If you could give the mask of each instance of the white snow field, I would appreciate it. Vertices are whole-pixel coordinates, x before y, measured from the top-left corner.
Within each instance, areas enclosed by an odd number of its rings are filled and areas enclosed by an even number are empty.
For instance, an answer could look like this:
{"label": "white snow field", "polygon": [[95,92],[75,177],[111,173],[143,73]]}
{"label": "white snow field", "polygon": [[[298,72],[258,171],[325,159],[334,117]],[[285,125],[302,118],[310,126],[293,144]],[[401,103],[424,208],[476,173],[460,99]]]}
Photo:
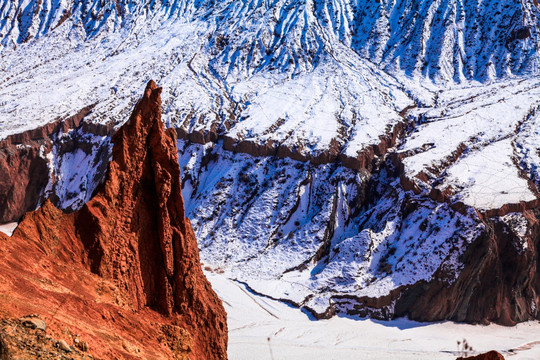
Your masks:
{"label": "white snow field", "polygon": [[457,341],[465,339],[474,350],[470,355],[495,350],[500,351],[508,360],[536,360],[540,358],[540,322],[523,323],[513,327],[504,327],[496,325],[478,326],[448,322],[434,323],[421,323],[403,319],[388,321],[379,321],[367,319],[359,320],[337,317],[327,320],[313,320],[299,310],[284,303],[254,294],[248,290],[243,285],[233,281],[222,275],[205,272],[213,287],[222,300],[228,315],[229,339],[228,355],[231,360],[249,360],[254,359],[267,360],[353,360],[386,359],[413,360],[454,359],[461,355]]}

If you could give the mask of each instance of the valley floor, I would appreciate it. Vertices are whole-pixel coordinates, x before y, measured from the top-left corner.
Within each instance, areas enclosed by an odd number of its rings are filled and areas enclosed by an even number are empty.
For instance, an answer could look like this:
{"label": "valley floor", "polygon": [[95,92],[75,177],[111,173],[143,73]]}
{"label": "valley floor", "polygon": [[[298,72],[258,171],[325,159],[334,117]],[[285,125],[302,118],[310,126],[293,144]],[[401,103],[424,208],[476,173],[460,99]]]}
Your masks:
{"label": "valley floor", "polygon": [[228,316],[229,336],[229,359],[234,360],[251,359],[296,360],[307,359],[312,360],[325,359],[377,359],[393,357],[395,359],[454,359],[460,355],[457,342],[465,340],[475,351],[482,352],[497,350],[510,360],[540,359],[540,323],[536,322],[523,323],[514,327],[465,325],[448,322],[429,324],[400,319],[392,321],[358,320],[337,317],[329,320],[316,321],[300,311],[284,303],[256,295],[248,291],[244,286],[229,279],[224,275],[206,273],[214,289],[223,301]]}

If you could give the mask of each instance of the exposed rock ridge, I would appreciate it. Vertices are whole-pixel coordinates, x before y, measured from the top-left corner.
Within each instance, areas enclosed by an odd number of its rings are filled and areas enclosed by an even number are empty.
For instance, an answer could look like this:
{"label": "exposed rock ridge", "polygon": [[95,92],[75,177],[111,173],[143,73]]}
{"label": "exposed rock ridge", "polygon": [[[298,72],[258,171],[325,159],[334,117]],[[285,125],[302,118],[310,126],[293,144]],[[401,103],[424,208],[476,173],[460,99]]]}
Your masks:
{"label": "exposed rock ridge", "polygon": [[408,315],[412,318],[428,321],[440,320],[444,318],[459,321],[478,323],[494,322],[509,326],[521,322],[540,318],[540,280],[538,250],[540,243],[539,210],[526,210],[522,213],[527,222],[527,233],[520,236],[501,217],[483,220],[486,230],[468,248],[461,260],[464,266],[457,279],[449,286],[444,283],[447,276],[441,269],[429,283],[419,283],[404,291],[396,305],[396,316]]}
{"label": "exposed rock ridge", "polygon": [[[201,271],[197,245],[189,220],[185,220],[175,133],[172,129],[165,131],[161,118],[161,90],[152,80],[148,85],[142,98],[137,105],[128,123],[113,136],[113,154],[105,181],[99,188],[95,197],[81,209],[77,216],[76,223],[81,239],[88,250],[90,267],[100,275],[116,279],[132,297],[134,307],[152,306],[166,314],[181,313],[196,327],[201,327],[199,342],[203,347],[208,342],[207,349],[218,348],[217,354],[223,357],[226,346],[226,322],[223,307]],[[81,229],[95,228],[91,235]]]}
{"label": "exposed rock ridge", "polygon": [[281,159],[288,158],[298,161],[305,162],[309,162],[315,165],[327,164],[339,161],[347,168],[355,170],[366,169],[371,170],[373,160],[377,157],[383,157],[389,149],[395,146],[398,141],[404,134],[408,125],[406,117],[406,112],[414,107],[410,106],[403,110],[400,114],[403,120],[390,127],[385,135],[379,137],[379,143],[367,146],[361,151],[354,156],[346,154],[337,142],[324,151],[320,151],[316,153],[312,153],[305,151],[300,147],[292,147],[270,140],[264,143],[258,143],[252,140],[240,140],[230,136],[221,134],[215,129],[206,132],[200,131],[188,132],[181,127],[177,129],[177,135],[179,139],[184,139],[190,142],[203,145],[209,143],[214,143],[223,139],[223,148],[228,151],[247,154],[256,157],[275,156]]}
{"label": "exposed rock ridge", "polygon": [[113,137],[113,153],[105,180],[97,189],[93,198],[79,211],[65,215],[48,201],[41,209],[25,216],[13,236],[18,240],[33,242],[44,252],[66,261],[82,262],[93,272],[107,279],[112,279],[127,299],[131,308],[137,311],[149,306],[167,316],[178,317],[179,324],[188,331],[194,342],[190,352],[194,359],[226,359],[227,334],[226,315],[220,301],[202,272],[196,240],[189,221],[184,215],[175,131],[170,129],[165,132],[160,113],[161,91],[154,82],[150,81],[141,100],[137,104],[128,122]]}

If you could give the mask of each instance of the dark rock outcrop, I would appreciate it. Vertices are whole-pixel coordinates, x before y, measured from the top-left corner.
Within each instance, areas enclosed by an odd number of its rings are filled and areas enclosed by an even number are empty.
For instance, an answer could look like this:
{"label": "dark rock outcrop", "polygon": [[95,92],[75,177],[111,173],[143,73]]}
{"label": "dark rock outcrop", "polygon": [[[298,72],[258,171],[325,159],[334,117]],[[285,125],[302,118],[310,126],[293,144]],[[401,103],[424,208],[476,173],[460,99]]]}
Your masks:
{"label": "dark rock outcrop", "polygon": [[539,210],[531,211],[527,210],[522,213],[527,220],[529,232],[524,239],[520,239],[506,223],[496,219],[485,220],[485,231],[473,241],[462,257],[463,269],[455,281],[448,285],[448,276],[440,269],[431,281],[418,283],[404,290],[397,301],[395,308],[395,316],[408,316],[412,319],[424,321],[435,321],[447,319],[463,322],[486,324],[492,322],[510,326],[520,322],[540,318],[540,271],[538,252],[540,235]]}
{"label": "dark rock outcrop", "polygon": [[152,80],[148,85],[142,98],[136,106],[130,119],[113,137],[113,153],[105,180],[97,189],[93,198],[78,211],[66,215],[48,200],[42,208],[25,216],[10,240],[22,244],[31,244],[43,254],[66,263],[83,264],[87,269],[103,278],[112,280],[132,311],[141,311],[149,307],[174,320],[170,326],[183,328],[188,333],[179,337],[189,340],[189,357],[195,359],[226,359],[227,335],[226,314],[220,301],[202,272],[196,240],[189,221],[184,214],[175,131],[165,129],[160,117],[161,90]]}
{"label": "dark rock outcrop", "polygon": [[490,352],[474,356],[466,357],[460,357],[456,359],[458,360],[504,360],[505,358],[499,353],[495,351],[490,351]]}

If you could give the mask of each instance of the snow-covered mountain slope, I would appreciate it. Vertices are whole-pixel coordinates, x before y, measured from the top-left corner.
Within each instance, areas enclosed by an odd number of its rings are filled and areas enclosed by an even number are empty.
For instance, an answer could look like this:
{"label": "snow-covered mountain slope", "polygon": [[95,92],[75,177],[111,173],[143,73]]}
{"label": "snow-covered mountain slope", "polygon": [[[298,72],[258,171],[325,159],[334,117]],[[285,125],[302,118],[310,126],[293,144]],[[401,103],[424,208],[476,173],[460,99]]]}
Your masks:
{"label": "snow-covered mountain slope", "polygon": [[[255,71],[270,67],[298,68],[311,67],[320,60],[322,50],[329,51],[328,44],[344,44],[362,56],[391,69],[400,69],[409,74],[428,76],[433,79],[454,80],[503,77],[511,73],[536,72],[538,67],[537,55],[539,15],[537,0],[499,0],[486,2],[478,0],[380,1],[336,0],[331,1],[309,0],[259,0],[225,1],[203,0],[146,1],[108,0],[100,1],[68,0],[56,1],[24,0],[12,1],[4,0],[1,5],[0,39],[3,47],[10,47],[56,31],[65,23],[77,26],[85,39],[96,37],[103,32],[127,32],[126,37],[138,35],[144,22],[160,23],[167,19],[202,20],[214,29],[212,38],[200,40],[200,45],[211,47],[216,53],[217,63],[229,63],[223,70]],[[337,49],[332,49],[331,54],[339,56]]]}
{"label": "snow-covered mountain slope", "polygon": [[495,209],[509,203],[534,202],[537,198],[538,192],[530,180],[537,181],[538,146],[539,134],[537,111],[540,105],[540,81],[534,78],[527,80],[522,79],[479,87],[473,87],[439,92],[436,105],[429,109],[417,110],[419,123],[399,151],[402,157],[406,176],[414,180],[417,187],[429,191],[437,190],[453,201],[461,201],[470,206],[483,210]]}
{"label": "snow-covered mountain slope", "polygon": [[[0,1],[0,136],[10,148],[0,160],[21,155],[17,134],[92,108],[84,119],[85,126],[52,132],[42,155],[50,165],[37,195],[49,197],[66,210],[74,210],[88,200],[99,182],[109,149],[108,132],[88,131],[100,123],[115,127],[126,121],[146,81],[152,77],[163,89],[163,117],[168,127],[176,127],[187,215],[192,219],[205,263],[243,282],[259,293],[293,302],[323,317],[337,312],[384,317],[407,314],[414,318],[512,322],[538,317],[540,289],[535,286],[538,206],[539,124],[538,37],[539,13],[537,0],[460,1],[456,0],[422,1],[214,1]],[[505,269],[514,267],[528,278],[506,276]],[[6,185],[7,203],[19,200]],[[411,304],[438,304],[429,311]],[[468,279],[486,277],[479,286]],[[472,295],[478,299],[474,306],[468,306]],[[511,305],[496,300],[504,297]]]}
{"label": "snow-covered mountain slope", "polygon": [[[93,117],[96,122],[106,118],[122,122],[140,93],[140,84],[132,80],[142,77],[156,79],[164,88],[165,115],[168,122],[189,132],[226,132],[236,140],[251,140],[257,143],[273,142],[298,147],[302,153],[315,155],[331,147],[349,147],[353,155],[367,144],[378,144],[379,138],[401,119],[398,113],[413,103],[405,94],[396,80],[361,59],[349,48],[339,43],[330,47],[330,41],[322,42],[316,51],[317,59],[292,60],[274,69],[279,60],[272,58],[277,50],[269,47],[265,60],[273,63],[261,72],[248,59],[242,63],[250,69],[241,69],[238,51],[229,51],[231,59],[222,58],[229,50],[218,51],[219,46],[213,43],[219,36],[215,16],[212,21],[185,18],[171,19],[167,13],[133,15],[126,26],[115,31],[105,27],[115,28],[111,14],[96,32],[89,35],[87,25],[79,26],[75,13],[85,19],[80,8],[49,36],[44,36],[28,44],[20,44],[17,51],[7,45],[2,53],[5,60],[2,67],[5,83],[0,94],[3,111],[10,118],[1,124],[3,132],[12,133],[34,126],[30,121],[12,121],[13,117],[20,119],[34,119],[43,122],[67,115],[75,109],[97,103]],[[305,44],[282,44],[283,51],[305,50]],[[237,39],[234,45],[240,48],[247,46],[244,39]],[[295,33],[286,37],[300,36],[302,27],[297,24]],[[332,48],[340,48],[340,60],[336,59]],[[257,21],[265,24],[271,11]],[[36,103],[40,104],[39,117],[36,119]],[[250,14],[231,14],[248,19]],[[110,100],[119,88],[123,92]],[[227,29],[234,34],[237,30]]]}
{"label": "snow-covered mountain slope", "polygon": [[[370,184],[370,175],[345,168],[336,164],[315,166],[286,159],[255,158],[242,154],[231,154],[218,146],[210,148],[195,144],[186,146],[182,141],[179,151],[183,155],[180,162],[184,169],[184,192],[187,213],[194,218],[194,224],[205,261],[218,269],[227,270],[231,277],[246,283],[257,292],[288,300],[320,313],[327,311],[330,298],[348,295],[372,297],[385,296],[395,287],[414,284],[421,280],[429,280],[442,265],[454,277],[460,268],[458,258],[481,230],[480,225],[453,210],[446,204],[411,196],[400,190],[399,181],[383,171]],[[412,216],[403,211],[412,202],[418,207]]]}

